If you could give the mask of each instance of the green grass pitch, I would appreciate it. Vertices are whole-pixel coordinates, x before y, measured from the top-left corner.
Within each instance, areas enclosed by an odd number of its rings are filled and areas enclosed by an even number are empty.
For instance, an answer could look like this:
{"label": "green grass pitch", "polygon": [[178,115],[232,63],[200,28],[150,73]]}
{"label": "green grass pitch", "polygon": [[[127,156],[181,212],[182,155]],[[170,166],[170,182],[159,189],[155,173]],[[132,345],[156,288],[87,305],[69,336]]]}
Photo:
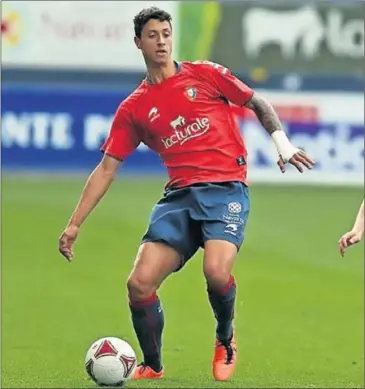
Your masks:
{"label": "green grass pitch", "polygon": [[[363,291],[364,250],[360,245],[351,249],[343,260],[337,252],[337,239],[352,223],[363,195],[361,188],[333,188],[253,186],[251,190],[251,211],[245,243],[240,253],[234,273],[238,283],[236,321],[239,361],[234,379],[227,383],[215,383],[210,375],[214,333],[214,320],[207,300],[200,253],[179,273],[167,280],[160,292],[166,315],[163,355],[167,378],[156,382],[129,382],[128,387],[175,388],[179,387],[292,388],[364,388],[363,349],[364,340]],[[85,177],[26,178],[19,176],[4,176],[2,182],[2,388],[95,388],[83,369],[85,353],[90,344],[101,336],[118,336],[137,346],[130,320],[125,285],[141,236],[145,230],[150,209],[162,193],[163,179],[118,179],[106,197],[84,225],[75,248],[75,261],[70,264],[60,256],[57,249],[58,237],[77,201]]]}

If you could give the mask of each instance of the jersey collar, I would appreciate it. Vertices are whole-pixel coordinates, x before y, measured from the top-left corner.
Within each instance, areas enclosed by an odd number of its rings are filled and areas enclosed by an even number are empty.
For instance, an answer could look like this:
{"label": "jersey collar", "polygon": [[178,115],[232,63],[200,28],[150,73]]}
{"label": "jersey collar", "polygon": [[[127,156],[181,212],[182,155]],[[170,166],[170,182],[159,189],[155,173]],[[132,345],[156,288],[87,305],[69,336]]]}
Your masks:
{"label": "jersey collar", "polygon": [[[175,67],[176,65],[177,72],[175,74],[179,73],[181,71],[182,63],[177,61],[174,61]],[[149,85],[154,85],[147,72],[146,80]]]}

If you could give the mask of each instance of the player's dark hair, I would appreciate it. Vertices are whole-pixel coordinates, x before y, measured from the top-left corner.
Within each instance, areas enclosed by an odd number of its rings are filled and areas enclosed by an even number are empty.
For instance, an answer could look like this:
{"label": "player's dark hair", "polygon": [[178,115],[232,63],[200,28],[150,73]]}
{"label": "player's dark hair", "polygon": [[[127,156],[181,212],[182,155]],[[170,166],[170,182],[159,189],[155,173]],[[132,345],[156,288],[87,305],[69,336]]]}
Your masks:
{"label": "player's dark hair", "polygon": [[151,19],[155,19],[160,21],[161,22],[168,21],[172,29],[171,20],[172,20],[171,15],[167,12],[163,10],[156,7],[150,7],[140,11],[134,18],[133,23],[134,21],[134,27],[135,35],[137,38],[141,38],[141,35],[143,28],[147,22]]}

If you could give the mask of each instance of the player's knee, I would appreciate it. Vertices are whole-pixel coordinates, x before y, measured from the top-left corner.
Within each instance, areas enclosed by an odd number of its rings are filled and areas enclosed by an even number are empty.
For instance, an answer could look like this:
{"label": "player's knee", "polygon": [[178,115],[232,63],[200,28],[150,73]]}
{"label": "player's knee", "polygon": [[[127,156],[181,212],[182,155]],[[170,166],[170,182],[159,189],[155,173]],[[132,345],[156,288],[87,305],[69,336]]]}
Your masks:
{"label": "player's knee", "polygon": [[127,287],[129,296],[131,300],[136,300],[136,301],[148,299],[151,296],[156,292],[156,287],[154,283],[146,276],[141,275],[132,273],[129,277],[127,283]]}
{"label": "player's knee", "polygon": [[208,286],[215,289],[223,288],[229,282],[231,274],[231,269],[225,269],[219,261],[214,263],[204,263],[204,275],[206,279]]}

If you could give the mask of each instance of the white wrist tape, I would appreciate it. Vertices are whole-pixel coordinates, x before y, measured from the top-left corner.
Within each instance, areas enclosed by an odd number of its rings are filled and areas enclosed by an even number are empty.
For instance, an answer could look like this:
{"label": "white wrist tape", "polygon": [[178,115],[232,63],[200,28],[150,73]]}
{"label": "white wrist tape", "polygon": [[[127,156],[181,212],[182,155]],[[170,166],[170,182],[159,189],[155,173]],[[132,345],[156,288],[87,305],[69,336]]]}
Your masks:
{"label": "white wrist tape", "polygon": [[277,131],[272,132],[271,137],[275,145],[279,155],[281,156],[285,163],[289,161],[293,156],[295,154],[299,151],[299,149],[292,145],[285,132],[281,130],[277,130]]}

